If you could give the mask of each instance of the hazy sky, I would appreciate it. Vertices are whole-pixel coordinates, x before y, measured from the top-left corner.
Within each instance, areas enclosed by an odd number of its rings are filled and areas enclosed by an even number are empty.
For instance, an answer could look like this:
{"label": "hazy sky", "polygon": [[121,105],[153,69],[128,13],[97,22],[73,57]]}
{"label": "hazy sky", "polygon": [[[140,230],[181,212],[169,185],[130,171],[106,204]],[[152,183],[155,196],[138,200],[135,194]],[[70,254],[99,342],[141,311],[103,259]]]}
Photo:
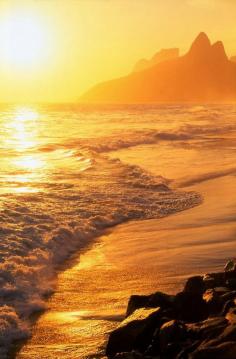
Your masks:
{"label": "hazy sky", "polygon": [[[201,31],[206,31],[212,41],[223,39],[228,55],[236,55],[236,27],[235,23],[236,5],[236,0],[30,0],[0,0],[0,102],[25,101],[73,101],[84,91],[97,82],[126,74],[130,72],[135,62],[143,57],[151,57],[155,52],[164,47],[179,47],[182,53],[186,51],[197,34]],[[15,42],[14,47],[10,44]]]}

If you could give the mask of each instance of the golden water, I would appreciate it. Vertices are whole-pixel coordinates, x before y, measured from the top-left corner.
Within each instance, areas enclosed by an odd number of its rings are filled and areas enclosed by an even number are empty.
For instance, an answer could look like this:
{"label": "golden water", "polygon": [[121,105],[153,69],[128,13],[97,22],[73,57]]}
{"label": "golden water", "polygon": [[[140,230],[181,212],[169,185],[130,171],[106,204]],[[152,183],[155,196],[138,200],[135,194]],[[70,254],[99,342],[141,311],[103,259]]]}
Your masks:
{"label": "golden water", "polygon": [[[34,326],[32,338],[22,349],[17,358],[78,358],[95,357],[106,338],[106,333],[117,324],[124,312],[128,297],[133,293],[147,293],[159,290],[174,292],[180,288],[186,276],[220,268],[227,259],[234,255],[235,211],[235,180],[236,110],[234,106],[207,106],[203,107],[177,106],[121,106],[117,108],[99,108],[87,109],[68,105],[62,106],[20,108],[10,106],[2,108],[0,121],[1,175],[0,180],[1,232],[0,259],[2,291],[1,310],[8,304],[9,323],[1,322],[3,330],[1,336],[5,345],[0,351],[3,358],[12,342],[29,334],[30,330],[28,319],[32,313],[45,307],[44,295],[55,289],[55,293],[47,303],[48,309]],[[55,268],[73,253],[74,257],[58,276],[57,282]],[[203,204],[193,207],[200,203],[198,194],[190,191],[196,191],[203,196]],[[81,251],[94,242],[93,246],[80,256]],[[92,240],[99,235],[103,235],[96,241]],[[117,224],[121,225],[112,229]]]}

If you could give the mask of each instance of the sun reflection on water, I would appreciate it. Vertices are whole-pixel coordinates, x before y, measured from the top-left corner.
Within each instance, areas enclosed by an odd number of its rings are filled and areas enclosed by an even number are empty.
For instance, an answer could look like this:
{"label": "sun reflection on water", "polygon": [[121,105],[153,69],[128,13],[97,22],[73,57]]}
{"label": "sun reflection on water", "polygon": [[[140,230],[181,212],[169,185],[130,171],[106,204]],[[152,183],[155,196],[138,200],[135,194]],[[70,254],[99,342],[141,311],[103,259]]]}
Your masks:
{"label": "sun reflection on water", "polygon": [[40,158],[38,156],[34,156],[33,155],[29,156],[23,156],[13,162],[17,165],[16,166],[26,170],[35,170],[43,167],[44,165],[44,161]]}
{"label": "sun reflection on water", "polygon": [[10,130],[11,137],[10,140],[13,145],[17,151],[24,151],[28,149],[33,148],[37,145],[38,141],[37,140],[37,123],[39,119],[39,113],[35,110],[30,109],[26,108],[16,109],[14,116],[11,117],[8,125]]}
{"label": "sun reflection on water", "polygon": [[5,148],[9,153],[9,157],[6,163],[7,169],[6,167],[5,186],[5,190],[2,192],[7,192],[9,187],[11,192],[21,193],[22,192],[35,192],[39,190],[33,185],[33,182],[39,182],[42,177],[43,169],[46,165],[44,155],[37,151],[37,147],[39,144],[39,138],[38,129],[40,122],[40,114],[35,109],[23,107],[25,108],[17,108],[9,114],[4,124],[6,128],[5,133]]}
{"label": "sun reflection on water", "polygon": [[40,110],[30,107],[15,107],[0,114],[0,131],[3,135],[0,139],[1,158],[0,187],[0,193],[43,192],[48,191],[48,188],[55,188],[63,182],[67,181],[74,186],[80,183],[76,181],[76,176],[79,172],[83,172],[93,165],[90,154],[76,146],[73,148],[67,137],[68,123],[59,116],[59,120],[44,109]]}

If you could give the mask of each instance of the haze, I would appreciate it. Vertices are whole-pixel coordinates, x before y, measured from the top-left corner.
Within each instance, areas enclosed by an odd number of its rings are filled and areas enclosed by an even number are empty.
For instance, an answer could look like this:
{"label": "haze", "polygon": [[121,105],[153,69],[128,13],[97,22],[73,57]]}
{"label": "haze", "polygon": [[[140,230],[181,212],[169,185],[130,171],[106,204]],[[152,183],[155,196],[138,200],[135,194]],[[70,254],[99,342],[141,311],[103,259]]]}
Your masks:
{"label": "haze", "polygon": [[[19,1],[0,1],[0,97],[0,102],[61,102],[74,101],[85,91],[96,83],[128,74],[139,59],[144,57],[148,58],[161,48],[179,47],[182,54],[186,51],[192,41],[200,31],[206,31],[213,41],[220,39],[224,42],[228,56],[236,55],[236,44],[235,17],[236,1],[204,0],[149,0],[148,5],[146,0],[98,0],[94,1],[66,0],[46,0],[44,1]],[[9,38],[4,29],[6,25],[11,28],[11,39],[16,34],[15,42],[19,43],[20,37],[18,32],[19,26],[15,28],[14,22],[21,23],[27,21],[33,24],[32,36],[27,43],[23,41],[21,47],[26,55],[22,56],[19,48],[13,57],[6,57],[4,53],[4,44]],[[39,43],[38,48],[35,44]]]}

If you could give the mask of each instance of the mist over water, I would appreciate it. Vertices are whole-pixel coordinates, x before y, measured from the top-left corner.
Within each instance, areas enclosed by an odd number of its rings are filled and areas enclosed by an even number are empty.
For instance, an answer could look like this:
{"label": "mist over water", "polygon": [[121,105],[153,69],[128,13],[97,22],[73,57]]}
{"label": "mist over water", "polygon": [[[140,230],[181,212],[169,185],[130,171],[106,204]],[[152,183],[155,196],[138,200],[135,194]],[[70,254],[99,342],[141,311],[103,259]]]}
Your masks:
{"label": "mist over water", "polygon": [[[189,187],[194,184],[229,175],[235,177],[236,117],[236,106],[129,106],[84,108],[68,105],[45,107],[1,107],[0,128],[1,171],[0,176],[0,251],[1,255],[0,260],[0,322],[1,330],[0,343],[1,357],[4,358],[12,341],[28,337],[30,330],[28,319],[31,314],[45,307],[44,296],[54,290],[55,268],[73,252],[87,245],[94,237],[104,233],[105,229],[129,220],[139,220],[159,218],[193,207],[204,200],[201,195]],[[176,155],[173,163],[173,150]]]}

